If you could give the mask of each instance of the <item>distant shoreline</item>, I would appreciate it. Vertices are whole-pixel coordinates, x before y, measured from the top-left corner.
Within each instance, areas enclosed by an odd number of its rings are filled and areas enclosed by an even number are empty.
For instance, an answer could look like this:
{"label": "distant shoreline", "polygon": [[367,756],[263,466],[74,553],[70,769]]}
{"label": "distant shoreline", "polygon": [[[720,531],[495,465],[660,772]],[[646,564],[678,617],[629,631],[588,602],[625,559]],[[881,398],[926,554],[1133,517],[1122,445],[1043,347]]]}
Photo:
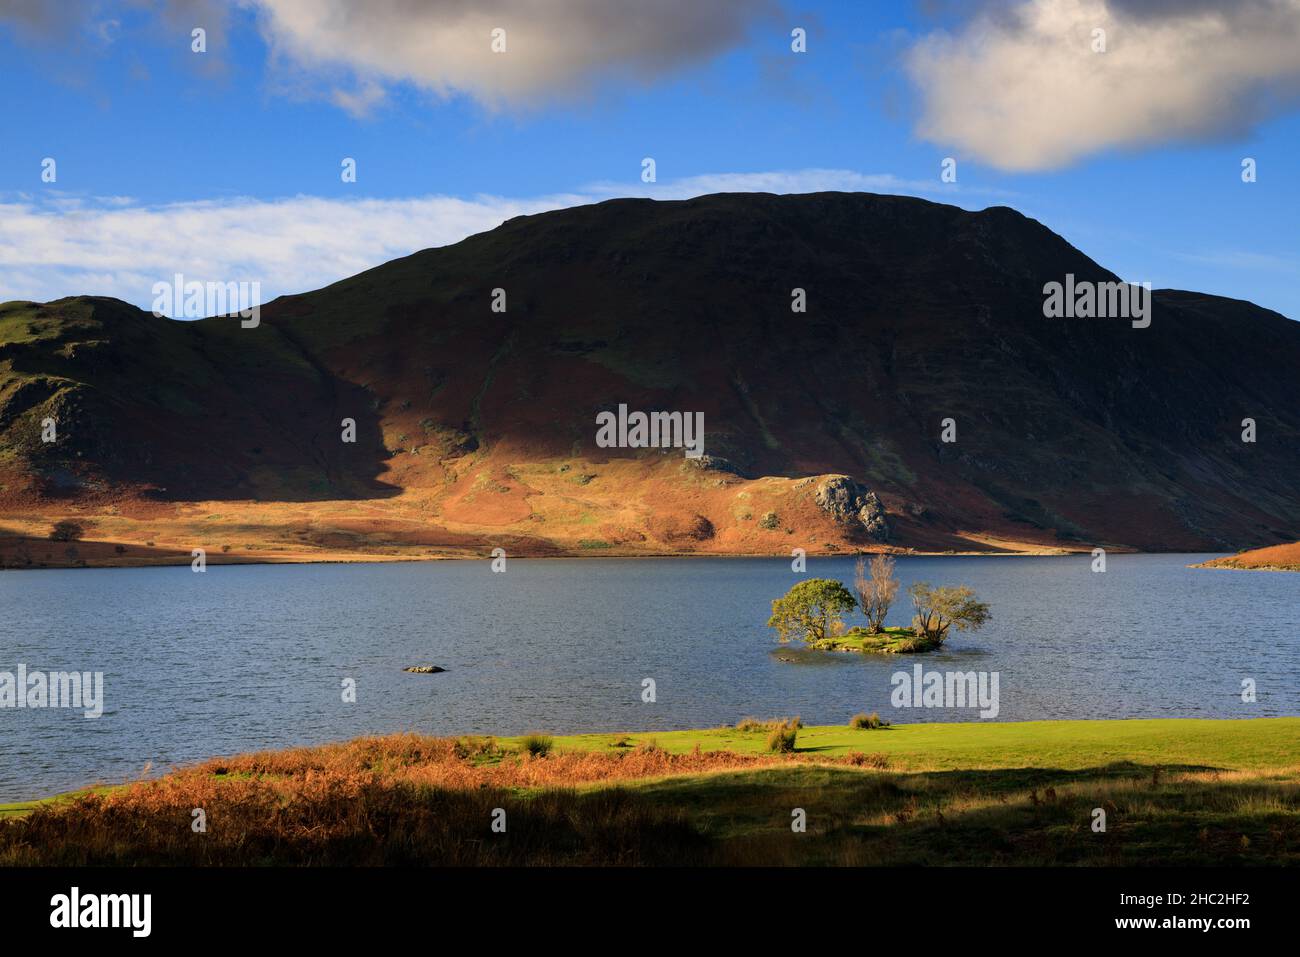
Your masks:
{"label": "distant shoreline", "polygon": [[1209,560],[1190,567],[1206,569],[1224,569],[1253,571],[1300,572],[1300,542],[1249,550]]}
{"label": "distant shoreline", "polygon": [[[227,553],[207,551],[205,558],[206,565],[265,565],[362,564],[455,561],[492,561],[490,552],[443,552],[432,554],[327,553],[321,556],[284,552],[257,556],[244,553]],[[193,560],[192,554],[173,548],[158,548],[159,554],[142,556],[90,556],[73,559],[50,560],[23,565],[11,564],[0,550],[0,571],[31,571],[65,569],[171,567],[190,565]],[[509,560],[604,559],[765,559],[790,560],[790,553],[653,552],[610,549],[544,553],[512,552],[507,548]],[[1034,557],[1086,557],[1091,549],[1072,550],[1065,548],[1013,550],[957,550],[927,551],[886,548],[854,551],[807,551],[807,558],[854,558],[883,552],[897,558],[920,557],[984,557],[997,558]],[[1129,548],[1107,547],[1107,553],[1114,555],[1200,555],[1217,553],[1180,550],[1162,551],[1143,551]],[[110,545],[114,543],[76,542],[80,546]],[[1187,567],[1211,567],[1208,563]]]}

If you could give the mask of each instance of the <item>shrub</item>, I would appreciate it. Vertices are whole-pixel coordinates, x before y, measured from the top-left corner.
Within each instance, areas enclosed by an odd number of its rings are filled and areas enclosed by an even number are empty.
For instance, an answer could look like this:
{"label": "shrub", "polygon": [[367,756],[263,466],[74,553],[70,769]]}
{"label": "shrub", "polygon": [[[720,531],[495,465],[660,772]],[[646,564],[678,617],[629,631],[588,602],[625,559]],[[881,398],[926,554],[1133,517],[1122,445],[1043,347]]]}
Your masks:
{"label": "shrub", "polygon": [[916,635],[908,637],[901,637],[895,641],[892,649],[894,653],[908,653],[923,652],[931,649],[933,643],[923,635]]}
{"label": "shrub", "polygon": [[762,528],[770,530],[776,529],[779,524],[779,519],[777,515],[774,511],[769,511],[764,514],[759,523]]}
{"label": "shrub", "polygon": [[847,760],[849,764],[860,767],[864,766],[882,770],[888,768],[888,756],[879,753],[869,754],[861,752],[854,752],[848,756]]}
{"label": "shrub", "polygon": [[735,730],[743,732],[751,732],[770,731],[789,723],[793,724],[797,729],[801,729],[803,725],[800,716],[792,719],[784,718],[778,718],[766,720],[762,720],[751,717],[742,718],[735,726]]}
{"label": "shrub", "polygon": [[773,727],[767,739],[766,745],[768,751],[776,753],[789,753],[794,752],[798,730],[802,725],[800,719],[797,717],[789,721],[782,722]]}
{"label": "shrub", "polygon": [[850,722],[850,727],[854,729],[865,730],[873,730],[889,726],[889,722],[880,718],[877,712],[873,712],[869,715],[860,713],[854,716]]}
{"label": "shrub", "polygon": [[84,527],[76,522],[69,520],[62,520],[54,524],[49,536],[50,540],[58,542],[67,542],[80,540],[84,534]]}
{"label": "shrub", "polygon": [[553,738],[547,735],[537,734],[532,734],[523,738],[521,742],[521,749],[533,757],[543,757],[550,753],[553,747]]}

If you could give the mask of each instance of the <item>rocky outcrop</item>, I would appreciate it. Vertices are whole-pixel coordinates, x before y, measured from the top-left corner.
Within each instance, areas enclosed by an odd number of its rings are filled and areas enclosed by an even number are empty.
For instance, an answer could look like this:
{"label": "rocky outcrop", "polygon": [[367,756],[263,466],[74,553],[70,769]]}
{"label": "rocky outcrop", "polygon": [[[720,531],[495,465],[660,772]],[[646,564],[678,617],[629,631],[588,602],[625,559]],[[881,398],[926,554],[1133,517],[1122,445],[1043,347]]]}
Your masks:
{"label": "rocky outcrop", "polygon": [[830,476],[818,486],[814,497],[818,506],[829,513],[839,522],[850,525],[859,525],[863,533],[875,541],[882,542],[888,539],[890,532],[884,509],[875,493],[847,475]]}
{"label": "rocky outcrop", "polygon": [[733,462],[723,457],[704,454],[697,458],[687,459],[682,466],[683,470],[691,469],[703,471],[714,471],[734,475],[741,478],[747,477],[741,468]]}

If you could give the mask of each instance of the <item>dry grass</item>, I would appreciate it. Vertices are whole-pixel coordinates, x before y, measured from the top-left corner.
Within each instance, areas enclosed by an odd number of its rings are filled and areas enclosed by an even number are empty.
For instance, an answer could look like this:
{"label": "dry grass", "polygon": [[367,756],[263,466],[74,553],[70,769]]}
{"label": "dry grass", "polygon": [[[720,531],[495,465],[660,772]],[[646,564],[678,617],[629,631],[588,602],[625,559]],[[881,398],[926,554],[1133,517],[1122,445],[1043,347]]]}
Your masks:
{"label": "dry grass", "polygon": [[1228,556],[1192,566],[1198,568],[1229,568],[1253,570],[1300,571],[1300,542],[1295,542],[1245,551],[1232,556]]}
{"label": "dry grass", "polygon": [[[216,760],[100,794],[51,805],[0,822],[0,865],[192,864],[197,865],[887,865],[998,864],[1067,866],[1120,864],[1237,865],[1300,864],[1300,766],[1233,770],[1123,762],[1085,768],[1015,767],[956,770],[895,770],[884,755],[857,752],[836,756],[667,750],[651,742],[583,751],[558,749],[540,757],[489,738],[447,739],[401,735]],[[807,809],[808,833],[791,833],[791,808]],[[1107,831],[1098,834],[1090,826],[1097,807],[1107,813]],[[206,812],[206,832],[193,831],[194,809]],[[506,833],[491,829],[498,808],[505,811]]]}
{"label": "dry grass", "polygon": [[171,783],[187,785],[196,779],[244,777],[281,778],[287,787],[320,775],[341,780],[366,778],[384,785],[404,784],[452,789],[568,787],[605,781],[628,780],[753,767],[791,759],[723,751],[672,753],[651,743],[607,752],[569,751],[533,754],[526,748],[508,751],[474,738],[453,739],[401,734],[308,748],[253,753],[230,758],[214,759],[138,788]]}
{"label": "dry grass", "polygon": [[[445,865],[703,863],[709,846],[681,809],[654,806],[619,788],[599,788],[599,784],[749,769],[807,761],[798,757],[708,752],[670,753],[651,744],[605,753],[555,753],[543,755],[503,750],[490,738],[447,739],[397,734],[323,746],[215,759],[151,780],[49,806],[0,823],[0,865],[191,864],[389,865],[418,863]],[[490,824],[497,808],[506,810],[507,832],[494,833]],[[880,756],[848,756],[829,763],[882,762]],[[193,830],[195,808],[205,812],[206,831]]]}

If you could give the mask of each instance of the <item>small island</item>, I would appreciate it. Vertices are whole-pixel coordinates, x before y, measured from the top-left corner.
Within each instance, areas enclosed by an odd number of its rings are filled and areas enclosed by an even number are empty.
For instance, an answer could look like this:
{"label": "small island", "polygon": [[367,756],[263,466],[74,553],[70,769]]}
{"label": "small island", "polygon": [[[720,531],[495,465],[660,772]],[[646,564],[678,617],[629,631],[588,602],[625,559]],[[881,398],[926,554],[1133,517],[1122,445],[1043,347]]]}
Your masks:
{"label": "small island", "polygon": [[[958,631],[979,629],[991,618],[988,605],[978,600],[968,586],[933,586],[927,582],[916,582],[907,589],[915,610],[911,627],[885,627],[884,622],[901,586],[894,575],[894,560],[881,553],[868,561],[859,558],[852,592],[837,580],[817,578],[797,583],[782,597],[773,601],[768,626],[776,630],[781,644],[798,638],[811,650],[890,654],[930,652],[943,646],[954,626]],[[867,619],[867,626],[845,627],[842,615],[860,609]]]}
{"label": "small island", "polygon": [[814,650],[833,651],[849,651],[865,653],[918,653],[936,650],[942,643],[932,641],[908,627],[888,627],[876,633],[860,626],[851,628],[838,636],[831,636],[807,643],[807,647]]}

